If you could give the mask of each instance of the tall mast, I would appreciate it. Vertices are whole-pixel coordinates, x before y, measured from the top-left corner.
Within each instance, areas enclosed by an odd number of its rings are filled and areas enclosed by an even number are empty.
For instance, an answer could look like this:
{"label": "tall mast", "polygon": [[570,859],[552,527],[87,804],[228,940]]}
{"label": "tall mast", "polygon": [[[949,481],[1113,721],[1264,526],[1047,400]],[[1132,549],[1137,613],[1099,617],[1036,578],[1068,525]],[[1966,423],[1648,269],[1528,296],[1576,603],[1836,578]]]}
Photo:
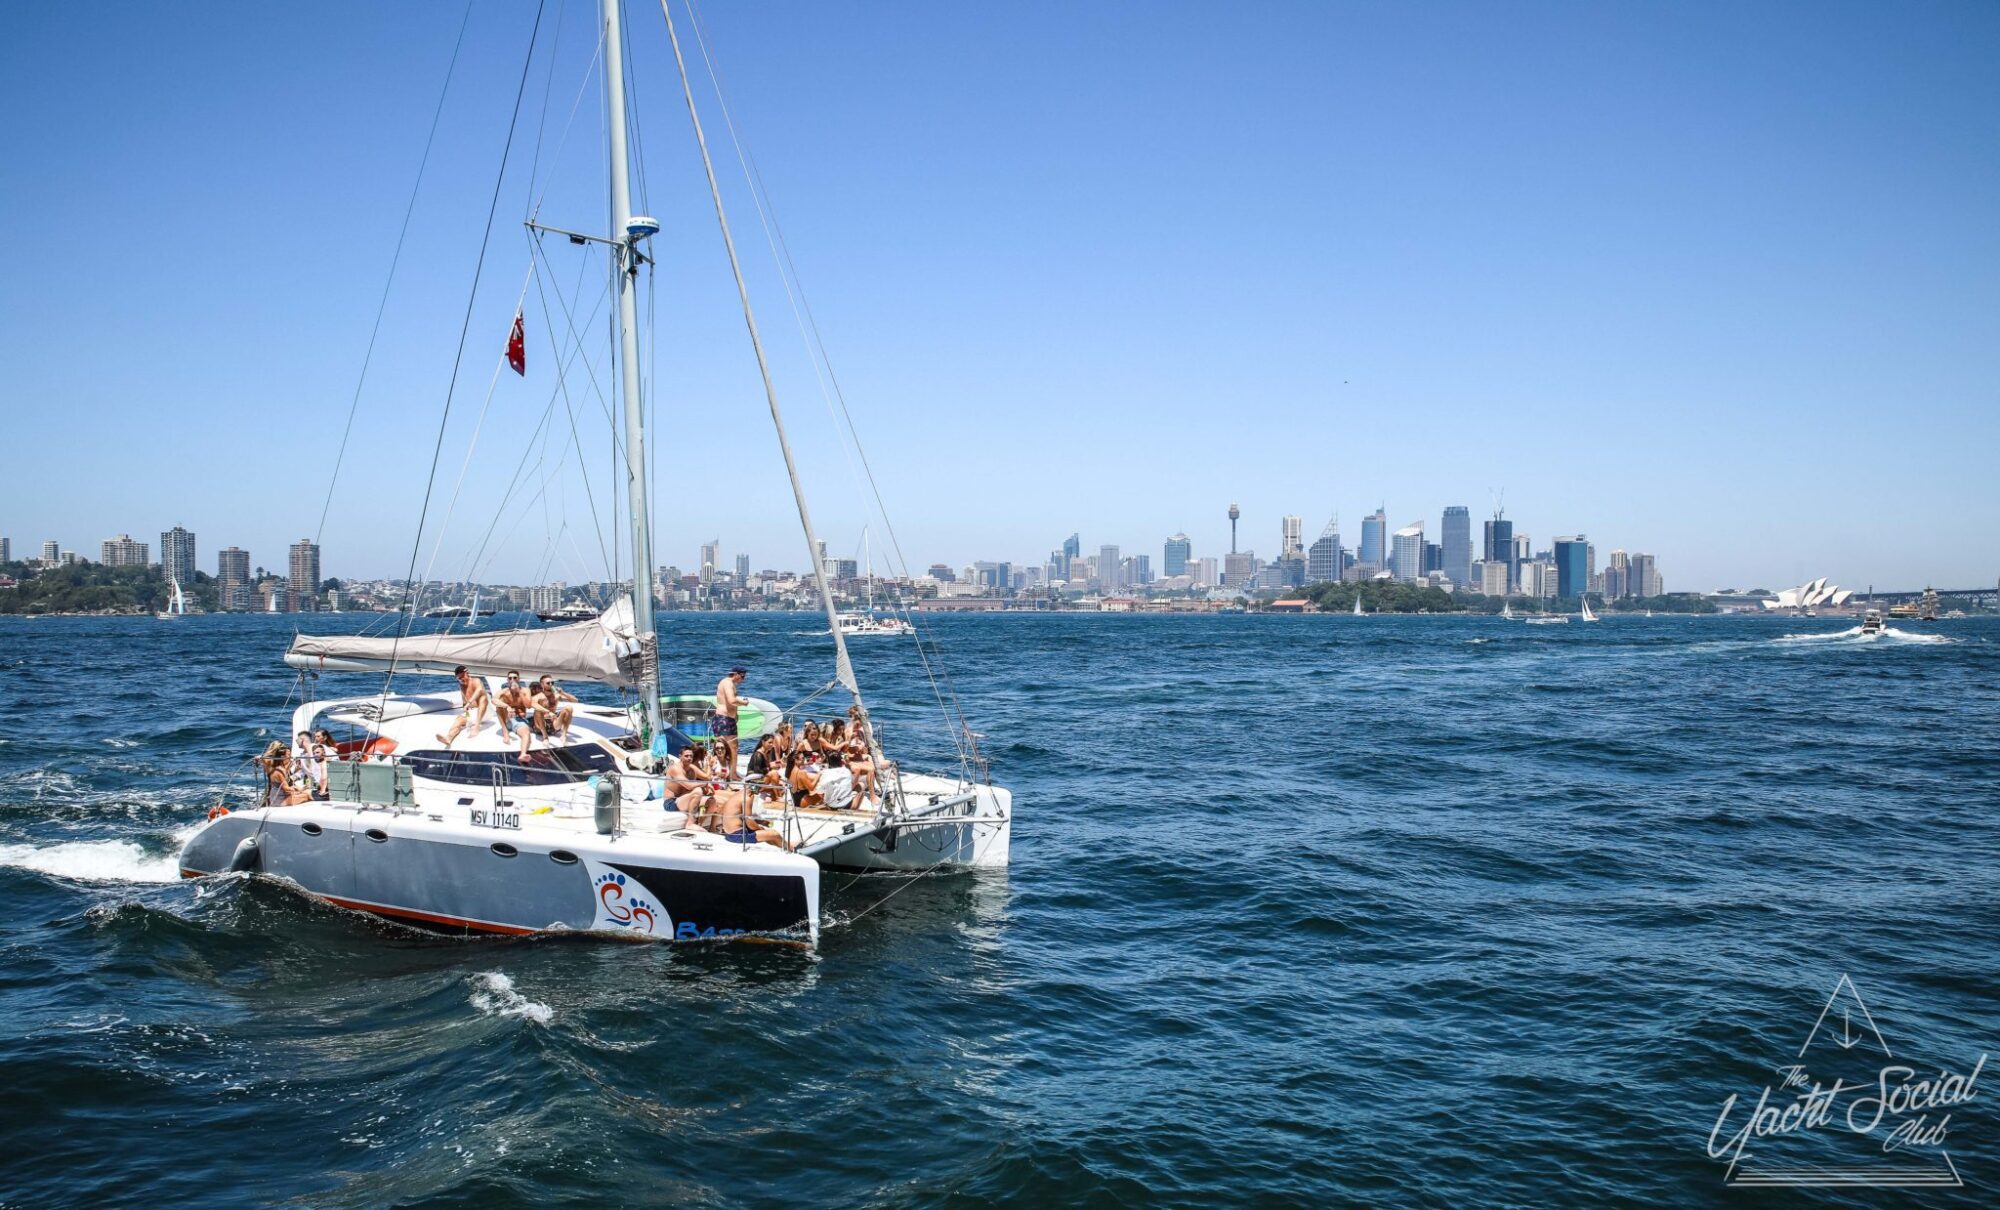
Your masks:
{"label": "tall mast", "polygon": [[658,228],[649,218],[635,221],[630,204],[622,35],[619,0],[602,0],[605,80],[608,106],[610,198],[613,240],[618,241],[615,265],[624,419],[629,522],[633,570],[632,601],[635,628],[642,647],[641,697],[650,737],[661,732],[658,651],[651,588],[652,563],[648,530],[649,513],[636,324],[636,272],[645,259],[638,245]]}

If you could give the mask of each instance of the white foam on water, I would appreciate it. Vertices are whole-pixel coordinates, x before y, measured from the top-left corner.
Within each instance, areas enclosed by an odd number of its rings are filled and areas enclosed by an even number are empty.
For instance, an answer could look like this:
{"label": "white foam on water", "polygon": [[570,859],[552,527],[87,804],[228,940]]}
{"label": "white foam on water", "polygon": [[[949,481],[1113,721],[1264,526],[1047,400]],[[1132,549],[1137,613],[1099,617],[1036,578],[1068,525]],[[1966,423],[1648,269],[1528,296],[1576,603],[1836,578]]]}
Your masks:
{"label": "white foam on water", "polygon": [[1833,643],[1948,644],[1957,640],[1942,634],[1911,632],[1888,627],[1876,635],[1864,634],[1860,626],[1836,632],[1781,635],[1776,641],[1786,643]]}
{"label": "white foam on water", "polygon": [[116,748],[134,748],[138,746],[138,741],[129,739],[114,737],[105,737],[102,742],[109,746]]}
{"label": "white foam on water", "polygon": [[157,854],[130,840],[68,842],[45,845],[23,844],[0,845],[0,865],[31,870],[58,877],[91,882],[169,883],[180,880],[177,856]]}
{"label": "white foam on water", "polygon": [[554,1016],[552,1008],[544,1003],[530,1000],[516,991],[511,977],[499,972],[483,972],[474,977],[475,988],[471,996],[472,1006],[488,1016],[517,1016],[541,1025],[547,1025]]}

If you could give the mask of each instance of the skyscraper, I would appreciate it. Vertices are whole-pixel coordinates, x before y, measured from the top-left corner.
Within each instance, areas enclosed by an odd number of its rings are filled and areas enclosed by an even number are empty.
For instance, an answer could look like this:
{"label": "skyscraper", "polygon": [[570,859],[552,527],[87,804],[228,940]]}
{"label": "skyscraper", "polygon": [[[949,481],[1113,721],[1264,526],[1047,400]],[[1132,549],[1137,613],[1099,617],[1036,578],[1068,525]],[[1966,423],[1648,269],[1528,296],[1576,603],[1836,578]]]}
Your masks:
{"label": "skyscraper", "polygon": [[1163,560],[1164,575],[1171,578],[1186,574],[1188,562],[1191,556],[1191,541],[1185,533],[1177,533],[1165,541]]}
{"label": "skyscraper", "polygon": [[1326,583],[1338,581],[1341,573],[1340,540],[1337,513],[1328,523],[1307,554],[1305,579],[1309,583]]}
{"label": "skyscraper", "polygon": [[1663,581],[1657,571],[1654,556],[1642,553],[1635,553],[1630,556],[1628,568],[1628,582],[1630,595],[1647,598],[1657,597],[1664,595]]}
{"label": "skyscraper", "polygon": [[41,553],[41,561],[44,566],[55,566],[60,559],[59,543],[55,541],[47,541],[42,544]]}
{"label": "skyscraper", "polygon": [[317,607],[317,594],[321,579],[321,548],[310,539],[303,538],[289,548],[289,587],[293,598],[291,606],[296,611],[314,611]]}
{"label": "skyscraper", "polygon": [[1102,545],[1100,549],[1097,564],[1101,590],[1107,592],[1115,591],[1123,586],[1121,579],[1121,559],[1119,547],[1115,545]]}
{"label": "skyscraper", "polygon": [[1483,558],[1488,563],[1499,563],[1507,568],[1509,590],[1519,584],[1518,567],[1520,562],[1515,553],[1513,523],[1505,519],[1501,509],[1496,508],[1494,517],[1484,523],[1484,537]]}
{"label": "skyscraper", "polygon": [[1288,515],[1281,518],[1281,535],[1280,558],[1289,559],[1303,556],[1302,528],[1303,520],[1301,516]]}
{"label": "skyscraper", "polygon": [[1357,554],[1360,563],[1379,568],[1385,567],[1388,555],[1386,511],[1385,507],[1378,507],[1378,511],[1363,518],[1360,546]]}
{"label": "skyscraper", "polygon": [[1589,588],[1588,540],[1584,535],[1554,538],[1553,549],[1557,580],[1556,595],[1561,598],[1578,596]]}
{"label": "skyscraper", "polygon": [[249,591],[250,579],[250,557],[247,551],[232,546],[218,552],[219,603],[223,610],[249,609],[252,605]]}
{"label": "skyscraper", "polygon": [[1224,584],[1228,587],[1234,589],[1246,588],[1259,569],[1259,563],[1252,551],[1234,552],[1225,557],[1222,578]]}
{"label": "skyscraper", "polygon": [[1131,558],[1132,575],[1130,583],[1140,586],[1151,584],[1153,579],[1149,554],[1137,554]]}
{"label": "skyscraper", "polygon": [[1423,522],[1419,522],[1401,529],[1394,534],[1390,566],[1396,578],[1405,581],[1415,581],[1421,577],[1423,566],[1423,551],[1425,544]]}
{"label": "skyscraper", "polygon": [[151,562],[149,544],[134,541],[128,534],[120,534],[114,538],[103,541],[100,548],[100,562],[108,566],[147,566]]}
{"label": "skyscraper", "polygon": [[1228,516],[1231,526],[1231,554],[1235,554],[1237,550],[1237,523],[1240,516],[1240,507],[1233,501],[1228,510]]}
{"label": "skyscraper", "polygon": [[1449,506],[1443,511],[1441,533],[1442,558],[1441,571],[1456,587],[1468,587],[1472,581],[1471,566],[1473,558],[1469,508],[1465,506]]}
{"label": "skyscraper", "polygon": [[697,570],[700,583],[707,585],[716,578],[720,557],[719,538],[700,545]]}
{"label": "skyscraper", "polygon": [[0,537],[0,563],[12,562],[11,545],[11,539],[4,537]]}
{"label": "skyscraper", "polygon": [[1609,560],[1604,574],[1603,593],[1607,599],[1618,599],[1632,594],[1628,572],[1628,554],[1622,549],[1615,549],[1610,552]]}
{"label": "skyscraper", "polygon": [[191,589],[195,583],[196,565],[196,550],[195,535],[179,525],[170,530],[162,532],[160,537],[161,561],[163,571],[170,581]]}

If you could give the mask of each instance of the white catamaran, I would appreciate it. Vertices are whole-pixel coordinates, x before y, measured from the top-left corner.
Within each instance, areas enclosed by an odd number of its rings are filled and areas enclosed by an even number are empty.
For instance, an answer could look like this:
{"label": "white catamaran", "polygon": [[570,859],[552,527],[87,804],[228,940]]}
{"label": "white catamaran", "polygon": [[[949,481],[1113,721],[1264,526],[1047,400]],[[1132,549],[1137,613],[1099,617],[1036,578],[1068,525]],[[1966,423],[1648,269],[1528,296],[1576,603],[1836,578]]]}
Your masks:
{"label": "white catamaran", "polygon": [[[1007,865],[1013,808],[1010,792],[992,784],[961,721],[957,772],[921,775],[888,761],[872,726],[865,729],[882,794],[841,809],[803,805],[790,793],[751,806],[757,824],[785,843],[759,842],[749,827],[725,836],[693,826],[668,793],[661,762],[707,732],[712,697],[661,695],[658,645],[647,575],[639,574],[628,596],[600,615],[566,625],[473,633],[411,634],[414,609],[398,614],[398,633],[385,636],[296,636],[285,658],[309,690],[322,672],[379,672],[386,678],[378,693],[306,702],[292,713],[285,735],[340,729],[323,800],[277,806],[267,784],[257,805],[215,812],[185,845],[178,863],[186,878],[236,871],[271,877],[333,904],[447,932],[521,934],[560,929],[677,940],[772,932],[816,941],[821,926],[821,868],[920,873]],[[619,0],[602,0],[600,18],[614,236],[584,237],[612,252],[623,414],[621,459],[630,499],[625,520],[633,568],[650,569],[649,498],[636,318],[637,269],[650,260],[655,221],[632,213],[629,191],[625,50]],[[541,744],[524,748],[490,721],[443,743],[462,707],[456,690],[391,694],[388,677],[449,675],[459,666],[497,686],[507,673],[595,682],[628,695],[623,706],[572,704],[572,716]],[[683,84],[809,552],[818,549],[683,66]],[[864,725],[869,721],[820,560],[813,557],[834,646],[834,683],[849,693]],[[744,755],[784,717],[773,704],[747,698],[739,715]]]}

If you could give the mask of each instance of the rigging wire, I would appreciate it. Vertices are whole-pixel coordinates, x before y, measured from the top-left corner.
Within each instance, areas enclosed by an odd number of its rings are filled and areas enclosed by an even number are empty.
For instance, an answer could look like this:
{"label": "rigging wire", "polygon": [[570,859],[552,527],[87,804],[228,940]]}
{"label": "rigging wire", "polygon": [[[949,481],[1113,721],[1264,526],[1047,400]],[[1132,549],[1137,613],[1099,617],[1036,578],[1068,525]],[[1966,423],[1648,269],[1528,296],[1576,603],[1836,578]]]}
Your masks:
{"label": "rigging wire", "polygon": [[[697,45],[706,68],[730,139],[785,287],[830,415],[837,401],[836,432],[843,436],[843,450],[858,458],[878,514],[886,529],[898,569],[906,580],[911,571],[833,367],[820,330],[761,175],[738,132],[717,65],[709,50],[696,0],[685,0]],[[943,656],[943,647],[929,623],[915,615],[921,611],[899,610],[919,632],[917,647],[919,658],[941,711],[957,725],[953,743],[963,766],[982,763],[976,742]],[[935,667],[926,647],[937,656]]]}
{"label": "rigging wire", "polygon": [[332,470],[320,520],[315,532],[315,546],[321,541],[368,372],[425,173],[473,9],[472,2],[468,0],[434,112],[417,173],[399,231],[388,274],[378,306]]}
{"label": "rigging wire", "polygon": [[440,420],[416,531],[413,539],[405,584],[413,599],[392,642],[381,695],[384,706],[395,674],[395,659],[401,640],[409,635],[417,614],[412,583],[421,547],[421,540],[434,490],[437,470],[477,298],[498,205],[543,17],[546,0],[538,0],[538,6],[514,101],[507,135],[494,185],[473,280],[469,293]]}

